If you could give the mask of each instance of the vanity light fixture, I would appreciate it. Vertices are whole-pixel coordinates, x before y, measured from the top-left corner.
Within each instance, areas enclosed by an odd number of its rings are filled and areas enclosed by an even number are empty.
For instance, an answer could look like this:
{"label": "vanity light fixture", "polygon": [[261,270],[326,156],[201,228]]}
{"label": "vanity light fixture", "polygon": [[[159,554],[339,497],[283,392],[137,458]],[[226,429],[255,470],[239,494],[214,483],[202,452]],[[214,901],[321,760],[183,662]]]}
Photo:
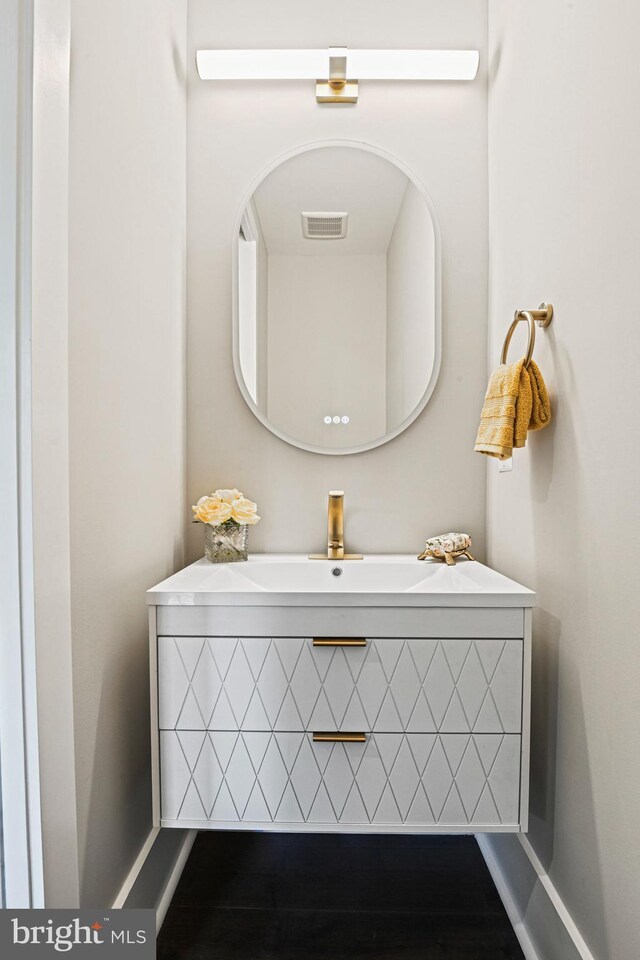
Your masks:
{"label": "vanity light fixture", "polygon": [[474,50],[349,50],[345,47],[331,47],[327,50],[319,49],[297,50],[199,50],[195,56],[199,77],[204,80],[269,80],[316,79],[316,99],[318,103],[356,103],[358,99],[358,80],[380,80],[447,81],[470,80],[476,78],[479,62],[479,52]]}

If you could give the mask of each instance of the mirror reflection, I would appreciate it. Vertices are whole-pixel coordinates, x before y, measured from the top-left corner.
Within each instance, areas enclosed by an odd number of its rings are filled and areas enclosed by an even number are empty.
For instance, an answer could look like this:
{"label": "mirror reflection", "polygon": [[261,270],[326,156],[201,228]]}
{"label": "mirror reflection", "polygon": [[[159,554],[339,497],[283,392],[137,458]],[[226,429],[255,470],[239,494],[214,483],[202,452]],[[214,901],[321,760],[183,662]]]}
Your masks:
{"label": "mirror reflection", "polygon": [[379,444],[399,432],[423,407],[433,386],[437,366],[436,333],[438,298],[436,234],[430,209],[420,188],[394,163],[372,151],[348,146],[327,146],[307,150],[284,161],[264,178],[247,204],[238,233],[236,367],[245,397],[265,425],[293,444],[320,452],[347,453]]}

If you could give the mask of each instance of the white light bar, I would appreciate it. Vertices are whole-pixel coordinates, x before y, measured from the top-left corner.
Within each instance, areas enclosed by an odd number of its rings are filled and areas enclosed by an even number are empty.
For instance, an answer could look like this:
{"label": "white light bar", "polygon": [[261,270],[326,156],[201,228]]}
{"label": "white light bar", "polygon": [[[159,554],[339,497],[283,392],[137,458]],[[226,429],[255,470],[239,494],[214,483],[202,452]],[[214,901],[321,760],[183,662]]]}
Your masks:
{"label": "white light bar", "polygon": [[267,80],[290,79],[315,79],[328,73],[328,50],[198,50],[196,56],[196,63],[200,78],[204,80],[231,80],[254,79]]}
{"label": "white light bar", "polygon": [[196,61],[199,75],[203,80],[282,79],[318,79],[329,77],[329,56],[338,52],[347,58],[347,77],[356,80],[471,80],[475,78],[479,63],[479,53],[475,50],[354,50],[342,48],[301,50],[197,50]]}
{"label": "white light bar", "polygon": [[354,79],[407,80],[473,80],[477,74],[479,62],[479,51],[453,50],[348,50],[348,72]]}

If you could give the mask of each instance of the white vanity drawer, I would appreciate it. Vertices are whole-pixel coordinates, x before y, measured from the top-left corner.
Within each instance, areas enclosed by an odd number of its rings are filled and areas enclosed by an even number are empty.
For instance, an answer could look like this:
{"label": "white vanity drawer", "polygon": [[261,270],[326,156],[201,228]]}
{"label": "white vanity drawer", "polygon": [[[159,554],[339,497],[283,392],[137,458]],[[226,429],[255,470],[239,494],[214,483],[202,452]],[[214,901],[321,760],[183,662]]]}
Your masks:
{"label": "white vanity drawer", "polygon": [[310,733],[297,732],[164,730],[160,732],[162,824],[172,826],[267,828],[270,823],[288,829],[327,829],[339,825],[384,832],[398,828],[410,831],[425,826],[448,832],[469,832],[485,829],[518,829],[521,736],[505,734],[372,733],[362,743],[314,742]]}
{"label": "white vanity drawer", "polygon": [[364,646],[315,646],[312,638],[288,637],[158,637],[159,727],[165,730],[274,731],[357,730],[385,733],[520,733],[522,725],[522,687],[523,641],[519,639],[368,639]]}

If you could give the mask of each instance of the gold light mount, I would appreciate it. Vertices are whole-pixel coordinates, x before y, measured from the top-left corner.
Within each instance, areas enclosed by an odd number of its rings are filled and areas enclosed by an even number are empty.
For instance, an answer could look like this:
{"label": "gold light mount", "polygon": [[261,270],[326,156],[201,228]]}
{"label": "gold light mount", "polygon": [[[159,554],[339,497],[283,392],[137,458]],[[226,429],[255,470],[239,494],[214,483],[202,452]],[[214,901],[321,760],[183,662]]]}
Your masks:
{"label": "gold light mount", "polygon": [[316,80],[316,101],[321,104],[333,103],[346,104],[354,104],[358,102],[358,80],[347,80],[347,47],[334,47],[329,49],[329,80]]}

